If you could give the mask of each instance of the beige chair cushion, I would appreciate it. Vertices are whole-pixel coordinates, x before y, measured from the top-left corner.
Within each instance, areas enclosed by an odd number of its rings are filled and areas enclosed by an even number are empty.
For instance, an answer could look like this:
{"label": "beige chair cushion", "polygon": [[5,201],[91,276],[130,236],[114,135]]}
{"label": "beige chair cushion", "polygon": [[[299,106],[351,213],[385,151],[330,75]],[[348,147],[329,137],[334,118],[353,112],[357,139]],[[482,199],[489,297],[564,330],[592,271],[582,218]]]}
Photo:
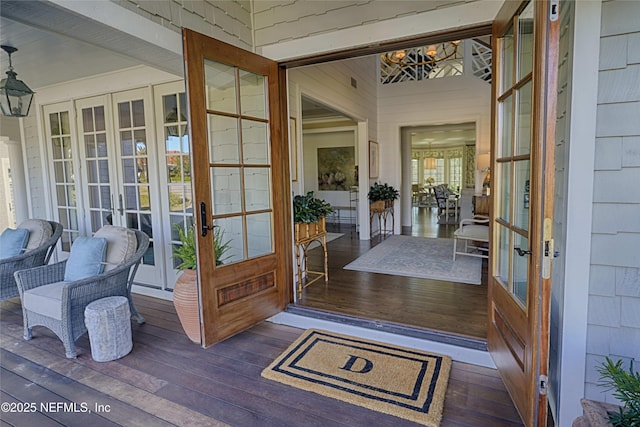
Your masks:
{"label": "beige chair cushion", "polygon": [[489,227],[486,225],[478,225],[472,224],[470,225],[465,225],[454,232],[454,235],[456,238],[473,240],[488,242],[489,240]]}
{"label": "beige chair cushion", "polygon": [[62,288],[69,282],[61,281],[37,287],[28,291],[24,292],[22,303],[26,309],[61,321],[62,315]]}
{"label": "beige chair cushion", "polygon": [[19,228],[29,230],[29,239],[25,251],[26,252],[36,249],[49,239],[50,239],[53,233],[51,225],[48,221],[39,219],[29,219],[22,222],[18,227]]}
{"label": "beige chair cushion", "polygon": [[110,225],[105,225],[96,232],[94,237],[107,238],[107,251],[104,271],[107,272],[117,267],[125,261],[132,257],[135,253],[137,249],[137,239],[134,231],[126,228]]}

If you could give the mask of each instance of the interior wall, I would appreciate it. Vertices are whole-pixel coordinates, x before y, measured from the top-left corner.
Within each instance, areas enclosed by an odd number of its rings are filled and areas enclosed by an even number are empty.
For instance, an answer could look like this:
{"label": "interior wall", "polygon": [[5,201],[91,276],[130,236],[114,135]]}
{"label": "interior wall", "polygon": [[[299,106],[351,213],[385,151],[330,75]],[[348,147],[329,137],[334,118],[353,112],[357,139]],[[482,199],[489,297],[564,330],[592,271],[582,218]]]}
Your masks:
{"label": "interior wall", "polygon": [[[378,86],[378,128],[380,155],[380,175],[377,181],[386,182],[397,188],[402,188],[401,127],[469,122],[476,122],[476,153],[489,152],[491,133],[491,85],[475,77],[461,76],[448,78],[407,82]],[[401,225],[411,225],[411,209],[400,209],[400,213],[396,212],[396,218],[401,218],[401,221],[396,221],[396,233],[400,232]],[[396,209],[400,207],[396,202]]]}

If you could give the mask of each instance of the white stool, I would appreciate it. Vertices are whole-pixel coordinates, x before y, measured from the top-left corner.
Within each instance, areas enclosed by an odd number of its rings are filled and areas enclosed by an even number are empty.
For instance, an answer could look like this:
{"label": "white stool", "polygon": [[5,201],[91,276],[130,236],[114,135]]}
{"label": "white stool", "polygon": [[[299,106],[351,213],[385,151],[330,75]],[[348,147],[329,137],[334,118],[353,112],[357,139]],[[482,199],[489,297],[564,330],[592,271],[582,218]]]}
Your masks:
{"label": "white stool", "polygon": [[95,361],[102,362],[111,361],[122,357],[128,354],[132,349],[131,327],[129,303],[127,297],[117,296],[113,296],[100,299],[88,304],[85,310],[85,322],[89,335],[92,356]]}

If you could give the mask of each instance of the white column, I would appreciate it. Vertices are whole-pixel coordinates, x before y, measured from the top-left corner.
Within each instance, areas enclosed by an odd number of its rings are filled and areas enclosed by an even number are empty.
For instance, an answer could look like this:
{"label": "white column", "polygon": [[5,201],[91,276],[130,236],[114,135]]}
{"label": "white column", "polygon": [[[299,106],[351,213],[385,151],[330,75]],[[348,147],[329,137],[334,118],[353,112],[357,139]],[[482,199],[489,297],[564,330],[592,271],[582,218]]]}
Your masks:
{"label": "white column", "polygon": [[14,207],[15,219],[17,224],[28,218],[28,209],[27,190],[25,176],[25,172],[22,151],[20,143],[9,139],[8,137],[0,136],[0,142],[7,145],[9,152],[9,158],[11,169],[11,175],[13,187]]}

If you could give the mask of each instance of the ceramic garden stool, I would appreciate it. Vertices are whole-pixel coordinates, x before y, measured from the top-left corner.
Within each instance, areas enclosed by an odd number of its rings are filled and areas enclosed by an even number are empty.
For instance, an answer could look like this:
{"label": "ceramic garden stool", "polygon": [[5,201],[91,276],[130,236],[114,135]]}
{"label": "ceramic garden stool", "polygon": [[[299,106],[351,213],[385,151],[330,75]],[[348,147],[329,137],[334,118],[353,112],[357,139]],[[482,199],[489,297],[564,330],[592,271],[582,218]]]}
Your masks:
{"label": "ceramic garden stool", "polygon": [[126,297],[118,296],[113,296],[100,299],[88,304],[85,310],[85,322],[89,335],[92,356],[95,361],[102,362],[115,360],[125,356],[132,350],[132,346],[130,311],[128,300]]}

